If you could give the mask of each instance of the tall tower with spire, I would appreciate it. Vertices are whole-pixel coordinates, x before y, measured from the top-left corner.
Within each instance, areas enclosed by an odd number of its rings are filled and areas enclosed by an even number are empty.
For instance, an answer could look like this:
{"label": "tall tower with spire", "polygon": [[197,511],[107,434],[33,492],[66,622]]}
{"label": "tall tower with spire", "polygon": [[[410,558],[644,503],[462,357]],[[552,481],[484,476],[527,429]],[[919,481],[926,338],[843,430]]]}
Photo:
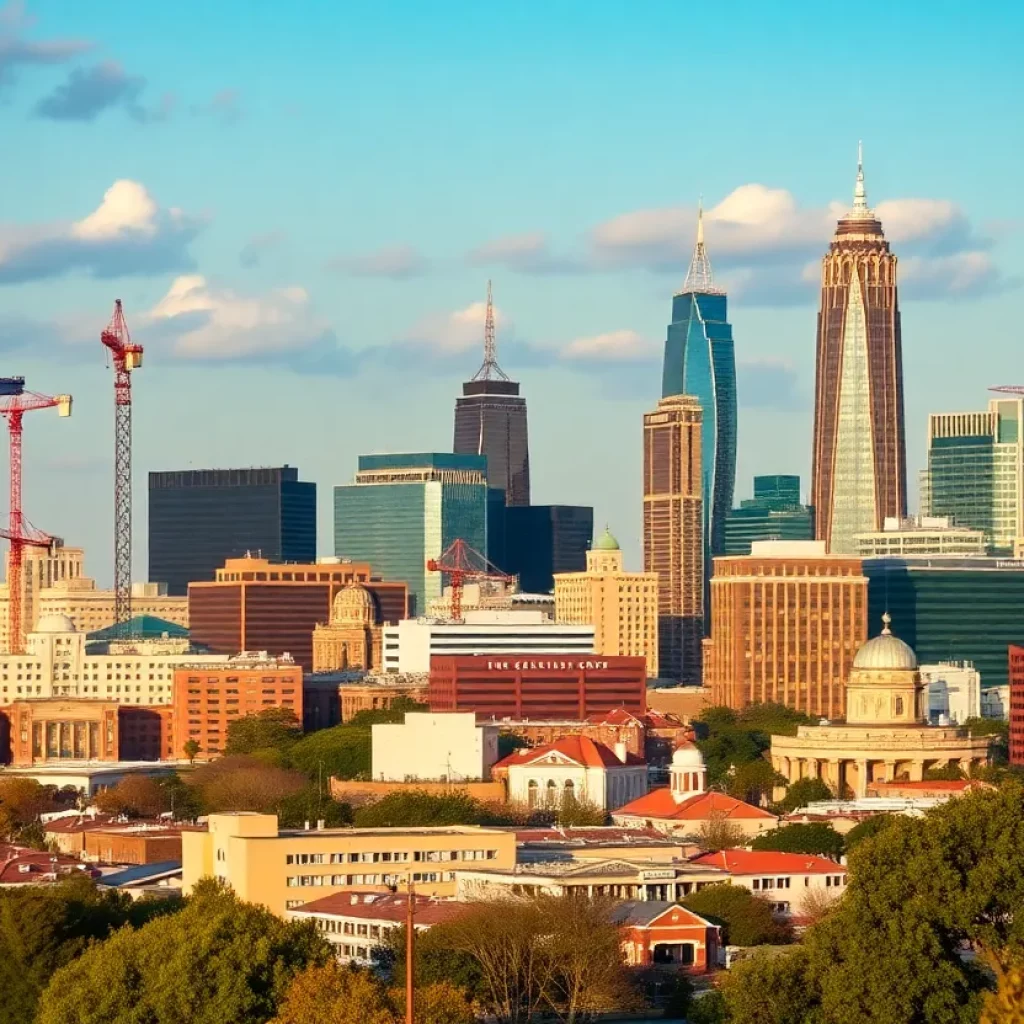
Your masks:
{"label": "tall tower with spire", "polygon": [[705,546],[705,577],[710,578],[713,557],[724,554],[726,517],[732,508],[735,483],[737,440],[737,399],[734,342],[728,317],[726,292],[715,285],[711,262],[705,245],[702,202],[698,210],[696,241],[691,261],[682,287],[673,297],[672,322],[668,325],[663,367],[662,398],[684,394],[696,397],[702,412],[702,492]]}
{"label": "tall tower with spire", "polygon": [[484,336],[483,362],[473,377],[462,385],[462,396],[456,399],[453,451],[458,454],[481,454],[487,456],[488,488],[503,491],[505,504],[511,506],[526,506],[530,504],[529,456],[526,400],[519,395],[520,385],[510,379],[497,363],[495,321],[491,284],[488,280]]}
{"label": "tall tower with spire", "polygon": [[858,145],[858,164],[852,209],[840,219],[822,265],[821,301],[817,327],[816,384],[811,501],[815,508],[816,535],[832,553],[856,554],[855,534],[881,529],[885,518],[906,516],[907,496],[901,333],[897,291],[897,260],[883,234],[882,225],[867,202],[861,149]]}

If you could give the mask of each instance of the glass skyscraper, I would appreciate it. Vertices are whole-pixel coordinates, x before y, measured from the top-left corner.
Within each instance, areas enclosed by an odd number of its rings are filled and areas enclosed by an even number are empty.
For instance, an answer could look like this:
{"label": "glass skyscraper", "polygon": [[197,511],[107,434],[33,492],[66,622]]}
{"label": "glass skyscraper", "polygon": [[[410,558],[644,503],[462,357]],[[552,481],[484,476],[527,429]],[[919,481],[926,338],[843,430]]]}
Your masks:
{"label": "glass skyscraper", "polygon": [[429,602],[442,596],[441,573],[427,571],[427,559],[436,558],[454,541],[460,538],[480,553],[487,553],[487,459],[483,455],[438,453],[359,456],[355,483],[334,487],[335,555],[355,561],[366,561],[386,580],[407,582],[411,615],[425,615]]}
{"label": "glass skyscraper", "polygon": [[673,298],[672,323],[668,326],[663,365],[662,398],[684,394],[696,397],[702,411],[702,491],[706,572],[711,573],[711,557],[725,553],[725,521],[733,506],[737,444],[737,402],[735,356],[732,329],[727,316],[727,297],[724,291],[714,286],[711,264],[705,248],[702,213],[698,217],[697,240],[690,266],[682,288]]}
{"label": "glass skyscraper", "polygon": [[813,509],[800,503],[800,477],[795,475],[754,476],[754,498],[741,501],[740,506],[732,510],[727,517],[725,531],[725,555],[750,555],[753,542],[771,540],[814,540]]}

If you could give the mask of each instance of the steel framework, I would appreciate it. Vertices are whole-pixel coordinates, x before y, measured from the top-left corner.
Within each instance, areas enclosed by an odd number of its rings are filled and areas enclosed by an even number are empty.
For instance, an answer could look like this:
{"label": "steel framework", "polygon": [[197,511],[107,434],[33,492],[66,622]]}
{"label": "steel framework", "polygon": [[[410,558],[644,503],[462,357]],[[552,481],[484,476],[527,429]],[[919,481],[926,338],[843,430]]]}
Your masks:
{"label": "steel framework", "polygon": [[451,591],[451,617],[453,621],[460,621],[463,586],[466,580],[479,579],[512,580],[512,577],[498,569],[481,554],[461,539],[457,539],[436,559],[427,560],[427,570],[448,574]]}
{"label": "steel framework", "polygon": [[495,379],[506,381],[511,380],[497,363],[496,354],[496,342],[495,321],[491,281],[488,279],[484,334],[484,362],[471,380],[476,381],[487,381]]}
{"label": "steel framework", "polygon": [[132,488],[131,465],[132,434],[131,393],[131,372],[142,366],[142,346],[132,343],[124,317],[121,300],[116,299],[111,321],[101,335],[101,341],[111,356],[115,372],[114,385],[115,419],[114,446],[114,562],[115,622],[128,624],[131,619],[132,522]]}

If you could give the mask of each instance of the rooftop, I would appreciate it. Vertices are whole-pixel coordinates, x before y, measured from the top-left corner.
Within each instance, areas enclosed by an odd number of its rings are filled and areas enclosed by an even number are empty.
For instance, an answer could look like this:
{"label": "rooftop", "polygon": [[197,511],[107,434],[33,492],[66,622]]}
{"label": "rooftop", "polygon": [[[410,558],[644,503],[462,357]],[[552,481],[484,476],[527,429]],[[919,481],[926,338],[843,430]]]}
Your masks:
{"label": "rooftop", "polygon": [[[407,918],[409,896],[405,893],[371,893],[342,890],[294,908],[291,913],[306,915],[332,916],[404,923]],[[414,921],[421,925],[435,925],[452,919],[470,908],[470,904],[445,901],[430,897],[414,895]]]}
{"label": "rooftop", "polygon": [[766,851],[753,851],[741,849],[730,849],[712,853],[706,853],[692,859],[691,863],[702,866],[715,867],[733,874],[823,874],[846,873],[846,866],[826,858],[807,854]]}
{"label": "rooftop", "polygon": [[134,617],[126,622],[121,622],[87,634],[88,641],[112,641],[128,639],[186,639],[190,636],[188,629],[170,621],[155,616],[144,615]]}
{"label": "rooftop", "polygon": [[700,822],[712,818],[777,820],[775,815],[751,804],[736,799],[723,793],[712,791],[697,794],[678,802],[669,787],[659,787],[612,812],[614,816],[624,815],[642,817],[658,820],[668,820]]}
{"label": "rooftop", "polygon": [[550,761],[568,761],[582,766],[612,768],[645,766],[646,762],[636,755],[627,752],[623,761],[612,749],[585,736],[571,736],[534,748],[517,751],[499,761],[495,767],[510,767]]}

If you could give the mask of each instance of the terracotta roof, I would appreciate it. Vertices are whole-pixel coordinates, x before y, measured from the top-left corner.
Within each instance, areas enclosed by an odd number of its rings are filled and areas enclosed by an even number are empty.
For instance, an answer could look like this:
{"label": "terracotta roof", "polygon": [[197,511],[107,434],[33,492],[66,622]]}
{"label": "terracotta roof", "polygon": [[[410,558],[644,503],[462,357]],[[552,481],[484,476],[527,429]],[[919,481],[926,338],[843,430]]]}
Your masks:
{"label": "terracotta roof", "polygon": [[595,713],[588,716],[587,721],[592,724],[601,725],[626,725],[630,724],[643,725],[643,718],[632,713],[620,707],[605,713]]}
{"label": "terracotta roof", "polygon": [[[55,874],[64,875],[84,868],[81,862],[64,855],[50,853],[3,843],[0,847],[0,885],[31,884],[52,879]],[[94,878],[98,873],[88,869],[85,873]]]}
{"label": "terracotta roof", "polygon": [[508,767],[536,763],[554,752],[579,765],[590,767],[603,767],[642,766],[647,763],[636,755],[627,752],[625,762],[621,761],[613,750],[584,736],[569,736],[552,743],[533,748],[517,751],[498,762],[494,767]]}
{"label": "terracotta roof", "polygon": [[[351,891],[340,891],[295,908],[293,912],[364,920],[403,923],[407,920],[408,895],[401,893],[371,893]],[[471,904],[443,901],[419,895],[414,897],[414,922],[419,925],[434,925],[448,921],[471,908]]]}
{"label": "terracotta roof", "polygon": [[730,819],[766,819],[777,820],[776,816],[762,809],[719,792],[711,791],[694,795],[677,803],[670,787],[660,787],[614,811],[613,816],[626,815],[662,820],[703,821],[715,816]]}
{"label": "terracotta roof", "polygon": [[845,866],[829,859],[809,854],[767,851],[753,851],[741,849],[730,849],[712,853],[706,853],[692,859],[691,863],[725,870],[734,875],[789,874],[846,874]]}
{"label": "terracotta roof", "polygon": [[719,930],[718,926],[678,903],[666,901],[628,901],[618,904],[612,911],[612,920],[620,925],[651,926],[664,916],[671,912],[684,918],[681,923]]}
{"label": "terracotta roof", "polygon": [[52,820],[43,825],[44,833],[71,834],[105,827],[117,821],[116,817],[112,815],[80,816],[76,815]]}

